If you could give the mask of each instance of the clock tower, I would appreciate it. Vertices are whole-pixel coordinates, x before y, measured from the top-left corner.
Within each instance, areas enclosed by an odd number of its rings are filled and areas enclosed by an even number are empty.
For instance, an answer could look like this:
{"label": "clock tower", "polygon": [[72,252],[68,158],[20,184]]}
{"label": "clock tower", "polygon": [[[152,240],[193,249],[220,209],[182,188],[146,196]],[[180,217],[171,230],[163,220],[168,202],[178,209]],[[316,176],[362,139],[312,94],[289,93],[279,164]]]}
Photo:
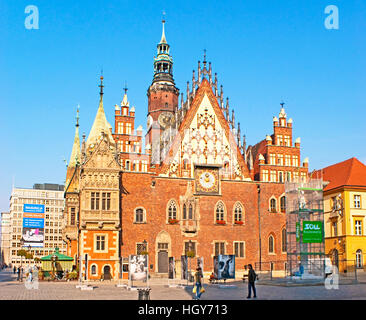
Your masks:
{"label": "clock tower", "polygon": [[171,126],[175,126],[175,114],[178,109],[178,104],[179,90],[175,85],[173,77],[173,59],[170,53],[170,47],[166,40],[164,27],[165,25],[165,20],[162,21],[162,34],[161,39],[157,46],[157,55],[154,59],[154,75],[152,83],[147,91],[148,101],[148,110],[146,142],[146,149],[151,155],[151,164],[160,164],[160,138],[163,131]]}

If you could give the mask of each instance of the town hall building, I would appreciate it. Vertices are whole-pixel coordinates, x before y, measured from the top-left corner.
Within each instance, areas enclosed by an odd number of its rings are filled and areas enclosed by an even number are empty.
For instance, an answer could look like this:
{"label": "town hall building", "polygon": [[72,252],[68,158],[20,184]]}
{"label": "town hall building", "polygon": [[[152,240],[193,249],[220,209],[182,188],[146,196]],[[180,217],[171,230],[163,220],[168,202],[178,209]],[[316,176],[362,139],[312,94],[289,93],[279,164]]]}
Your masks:
{"label": "town hall building", "polygon": [[241,136],[240,124],[235,121],[234,110],[230,110],[228,97],[224,102],[223,87],[218,85],[217,74],[213,74],[211,63],[206,62],[206,55],[193,73],[191,85],[187,82],[185,97],[176,86],[173,76],[173,61],[165,34],[163,20],[163,30],[154,61],[154,74],[152,82],[147,91],[147,127],[135,127],[135,108],[130,106],[126,89],[121,103],[114,106],[114,128],[109,124],[103,105],[104,85],[101,76],[99,105],[94,122],[88,137],[79,138],[79,118],[77,117],[75,137],[70,159],[67,169],[65,191],[65,226],[63,235],[68,247],[68,255],[73,256],[77,265],[80,256],[87,261],[87,279],[99,279],[103,276],[117,279],[121,278],[122,264],[129,255],[147,254],[149,258],[149,273],[164,277],[168,275],[168,257],[174,257],[178,265],[181,257],[190,252],[196,257],[203,257],[205,274],[213,272],[213,257],[222,254],[234,254],[237,271],[242,270],[244,265],[277,261],[286,261],[286,204],[284,181],[306,181],[308,172],[308,160],[300,161],[300,139],[292,139],[293,121],[287,117],[283,104],[278,115],[273,118],[273,133],[255,145],[247,147],[245,136]]}

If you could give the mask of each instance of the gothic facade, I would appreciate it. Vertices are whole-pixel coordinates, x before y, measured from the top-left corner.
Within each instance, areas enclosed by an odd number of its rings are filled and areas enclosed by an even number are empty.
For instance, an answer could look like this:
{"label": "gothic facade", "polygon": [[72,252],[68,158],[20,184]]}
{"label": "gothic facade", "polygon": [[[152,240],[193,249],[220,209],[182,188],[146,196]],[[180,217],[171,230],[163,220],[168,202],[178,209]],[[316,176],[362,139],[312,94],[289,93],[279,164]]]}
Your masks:
{"label": "gothic facade", "polygon": [[235,254],[237,271],[242,271],[245,264],[266,263],[286,260],[286,231],[284,182],[307,178],[308,166],[307,160],[300,164],[300,139],[292,140],[292,119],[288,120],[283,105],[278,118],[274,117],[273,122],[274,134],[253,146],[246,146],[245,136],[241,137],[240,123],[236,124],[234,111],[230,110],[228,97],[224,104],[223,87],[218,85],[217,74],[212,74],[211,63],[207,63],[205,55],[202,65],[198,62],[198,70],[193,72],[191,87],[187,81],[186,98],[178,89],[173,78],[173,59],[166,39],[163,20],[163,30],[161,39],[157,46],[157,55],[154,59],[154,78],[147,91],[148,102],[146,134],[144,138],[142,126],[135,129],[135,108],[130,106],[126,90],[120,105],[115,105],[114,130],[107,120],[103,106],[103,78],[101,77],[99,108],[87,141],[84,136],[80,147],[78,118],[73,148],[67,170],[64,238],[68,244],[68,254],[74,257],[76,264],[80,256],[88,261],[83,267],[89,279],[99,279],[104,276],[118,279],[121,275],[123,260],[132,254],[149,254],[149,272],[163,276],[168,274],[168,257],[174,257],[177,263],[177,276],[181,257],[189,252],[204,259],[204,272],[211,273],[213,269],[213,257],[219,254]]}

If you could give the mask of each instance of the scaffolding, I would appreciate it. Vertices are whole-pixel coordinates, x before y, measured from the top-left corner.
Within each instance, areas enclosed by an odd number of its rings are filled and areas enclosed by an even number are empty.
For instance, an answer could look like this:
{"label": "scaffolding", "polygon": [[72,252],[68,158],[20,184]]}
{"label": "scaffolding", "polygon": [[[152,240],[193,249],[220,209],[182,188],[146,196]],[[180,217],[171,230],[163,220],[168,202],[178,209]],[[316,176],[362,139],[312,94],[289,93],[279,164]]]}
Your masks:
{"label": "scaffolding", "polygon": [[320,179],[312,179],[306,182],[285,182],[286,202],[286,220],[287,242],[287,259],[286,274],[292,279],[320,279],[325,277],[325,256],[324,233],[323,189],[323,181]]}

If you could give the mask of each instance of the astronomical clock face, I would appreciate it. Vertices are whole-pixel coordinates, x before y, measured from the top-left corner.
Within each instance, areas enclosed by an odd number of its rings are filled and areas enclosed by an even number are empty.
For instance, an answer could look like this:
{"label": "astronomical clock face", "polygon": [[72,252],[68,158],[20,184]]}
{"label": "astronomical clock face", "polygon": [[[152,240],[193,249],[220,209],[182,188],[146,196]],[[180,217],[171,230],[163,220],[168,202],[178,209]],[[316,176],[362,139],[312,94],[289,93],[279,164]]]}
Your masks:
{"label": "astronomical clock face", "polygon": [[219,181],[218,168],[206,167],[196,167],[195,171],[195,175],[196,193],[205,194],[218,194],[219,192]]}
{"label": "astronomical clock face", "polygon": [[173,114],[169,112],[163,112],[159,115],[158,120],[158,122],[161,127],[165,128],[171,124],[173,119]]}

